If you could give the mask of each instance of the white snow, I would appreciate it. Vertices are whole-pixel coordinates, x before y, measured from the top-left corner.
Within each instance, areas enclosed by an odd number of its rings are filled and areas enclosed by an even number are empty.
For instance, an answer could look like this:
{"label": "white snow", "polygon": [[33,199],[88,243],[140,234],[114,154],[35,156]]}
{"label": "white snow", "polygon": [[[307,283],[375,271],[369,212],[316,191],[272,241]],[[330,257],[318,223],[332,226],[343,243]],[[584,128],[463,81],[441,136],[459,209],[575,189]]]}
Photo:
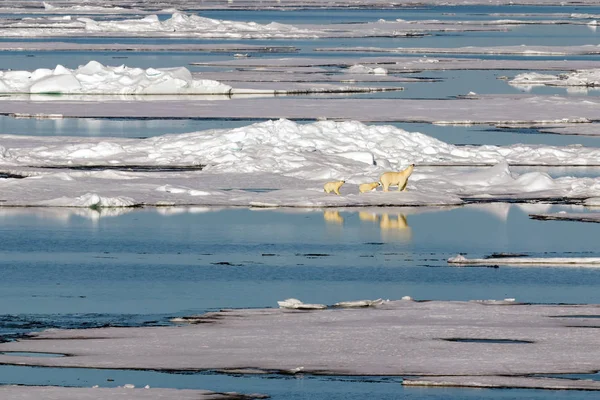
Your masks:
{"label": "white snow", "polygon": [[562,86],[567,87],[571,86],[594,87],[600,86],[600,69],[590,69],[586,70],[581,70],[574,72],[566,73],[558,75],[545,74],[541,74],[533,72],[523,73],[516,76],[509,83],[512,85],[519,86],[523,85],[528,86],[538,86],[542,85],[549,86]]}
{"label": "white snow", "polygon": [[251,38],[302,37],[317,37],[318,33],[312,31],[274,22],[264,25],[253,22],[246,22],[217,20],[194,15],[188,15],[181,13],[175,13],[168,19],[162,22],[157,15],[152,15],[139,19],[132,19],[108,21],[96,20],[89,18],[78,18],[78,22],[84,22],[86,32],[102,32],[141,33],[148,32],[157,33],[186,32],[205,37]]}
{"label": "white snow", "polygon": [[[600,192],[600,178],[550,177],[547,173],[534,171],[518,174],[512,171],[509,164],[550,165],[594,164],[600,157],[600,149],[577,146],[559,147],[534,145],[488,146],[454,146],[417,132],[408,132],[392,126],[363,124],[355,121],[338,122],[322,121],[310,124],[300,124],[287,120],[276,120],[237,128],[158,136],[145,139],[54,137],[0,135],[0,168],[5,172],[25,176],[25,179],[0,179],[3,205],[29,205],[91,207],[125,207],[139,205],[232,205],[311,207],[361,205],[434,205],[463,203],[461,198],[475,197],[488,199],[509,197],[515,199],[570,197],[577,198],[597,197]],[[401,169],[414,162],[417,166],[409,181],[407,192],[384,193],[380,190],[360,195],[357,188],[362,183],[376,181],[383,172]],[[341,196],[323,194],[323,183],[331,180],[345,180]],[[164,168],[160,171],[129,171],[132,166]],[[79,171],[69,168],[87,166],[95,170]],[[269,187],[270,191],[238,190]],[[450,168],[454,166],[472,166],[472,168]]]}
{"label": "white snow", "polygon": [[[274,22],[262,24],[251,21],[247,22],[212,19],[197,15],[174,12],[170,18],[162,20],[155,14],[138,18],[109,20],[102,18],[77,17],[68,15],[58,19],[54,17],[46,17],[0,20],[0,34],[7,37],[60,37],[81,35],[107,37],[125,36],[146,37],[190,37],[240,39],[275,39],[377,37],[397,37],[418,36],[437,31],[467,31],[480,30],[487,31],[505,29],[492,24],[466,25],[452,22],[440,23],[433,21],[423,23],[419,21],[386,21],[382,20],[355,24],[304,24],[296,26]],[[81,10],[74,10],[74,14],[81,14]]]}
{"label": "white snow", "polygon": [[[174,99],[179,100],[186,99],[182,95],[194,96],[205,95],[208,99],[219,98],[228,99],[232,96],[268,96],[298,93],[341,93],[401,90],[403,87],[387,87],[381,88],[363,87],[351,87],[344,85],[308,83],[292,83],[283,88],[281,82],[273,85],[263,83],[254,88],[236,88],[212,79],[203,79],[201,74],[192,74],[186,67],[164,68],[131,68],[124,65],[118,66],[105,66],[96,61],[90,61],[85,65],[72,70],[59,65],[52,69],[41,68],[33,71],[0,71],[0,93],[15,94],[28,94],[33,96],[16,97],[11,96],[10,100],[32,99],[49,101],[62,99],[58,96],[34,96],[52,94],[71,95],[66,98],[70,101],[79,100],[83,101],[90,100],[90,95],[103,95],[102,100],[119,99],[151,100],[155,99],[166,100]],[[229,78],[234,78],[230,73]]]}
{"label": "white snow", "polygon": [[285,300],[277,302],[280,308],[288,309],[309,310],[313,310],[324,309],[328,306],[321,304],[307,304],[297,299],[293,298],[290,298]]}
{"label": "white snow", "polygon": [[90,61],[89,63],[76,69],[69,69],[59,65],[52,69],[38,69],[34,71],[0,71],[0,93],[21,93],[96,94],[223,94],[232,93],[232,88],[217,81],[209,80],[195,80],[189,70],[183,67],[155,69],[130,68],[123,65],[116,67],[105,66],[96,61]]}
{"label": "white snow", "polygon": [[387,75],[388,71],[384,68],[380,67],[375,67],[375,68],[367,66],[360,64],[355,64],[347,69],[348,74],[349,73],[356,74],[366,74],[383,75]]}
{"label": "white snow", "polygon": [[448,263],[458,265],[516,265],[539,266],[558,266],[581,267],[600,267],[600,257],[545,257],[541,258],[537,257],[515,257],[485,258],[481,259],[475,258],[467,258],[462,255],[458,255],[448,259]]}

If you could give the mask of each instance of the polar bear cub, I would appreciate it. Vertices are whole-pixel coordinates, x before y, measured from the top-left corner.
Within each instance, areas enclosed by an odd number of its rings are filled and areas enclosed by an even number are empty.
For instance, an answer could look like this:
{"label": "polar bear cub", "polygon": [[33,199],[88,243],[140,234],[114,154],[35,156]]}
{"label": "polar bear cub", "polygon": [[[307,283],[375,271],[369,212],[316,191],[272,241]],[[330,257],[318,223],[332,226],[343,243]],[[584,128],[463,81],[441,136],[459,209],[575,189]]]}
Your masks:
{"label": "polar bear cub", "polygon": [[387,192],[390,186],[398,186],[398,191],[402,191],[406,188],[408,180],[413,171],[415,164],[411,164],[410,166],[405,169],[401,171],[395,172],[387,172],[381,175],[380,180],[384,192]]}
{"label": "polar bear cub", "polygon": [[369,192],[375,189],[379,186],[380,186],[380,182],[372,182],[368,183],[364,183],[360,185],[359,186],[359,191],[360,193],[364,193]]}
{"label": "polar bear cub", "polygon": [[325,193],[329,193],[333,191],[335,194],[339,195],[341,194],[339,190],[341,187],[345,182],[344,180],[340,181],[334,181],[325,183],[324,188]]}

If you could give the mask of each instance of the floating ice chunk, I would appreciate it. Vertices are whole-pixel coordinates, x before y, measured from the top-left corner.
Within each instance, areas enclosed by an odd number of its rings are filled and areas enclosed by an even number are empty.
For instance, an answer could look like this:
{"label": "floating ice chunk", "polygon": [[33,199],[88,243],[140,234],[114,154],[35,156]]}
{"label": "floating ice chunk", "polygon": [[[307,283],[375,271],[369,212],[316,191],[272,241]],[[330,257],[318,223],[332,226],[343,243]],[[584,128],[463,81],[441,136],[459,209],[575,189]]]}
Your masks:
{"label": "floating ice chunk", "polygon": [[584,204],[588,206],[600,206],[600,197],[594,197],[584,200]]}
{"label": "floating ice chunk", "polygon": [[600,69],[587,69],[558,75],[542,74],[530,72],[517,75],[513,80],[509,81],[509,84],[517,86],[522,85],[530,85],[562,86],[567,87],[571,86],[594,87],[600,86]]}
{"label": "floating ice chunk", "polygon": [[92,208],[113,207],[132,207],[138,204],[131,198],[123,196],[124,197],[104,197],[94,193],[86,193],[86,194],[75,198],[63,197],[55,199],[37,202],[38,205],[68,207],[88,207]]}
{"label": "floating ice chunk", "polygon": [[380,298],[381,299],[371,300],[364,300],[348,301],[335,303],[334,306],[342,308],[351,308],[366,307],[370,307],[380,305],[384,303],[385,302],[384,300]]}
{"label": "floating ice chunk", "polygon": [[69,94],[118,94],[122,95],[133,94],[143,95],[170,94],[229,94],[233,88],[218,81],[202,79],[194,79],[190,71],[185,67],[165,68],[149,68],[145,70],[138,68],[130,68],[123,65],[115,67],[105,66],[96,61],[91,61],[87,64],[72,70],[59,65],[53,70],[43,68],[32,72],[26,71],[11,71],[0,74],[0,91],[8,93],[28,93],[37,94],[46,93]]}
{"label": "floating ice chunk", "polygon": [[306,304],[297,299],[293,298],[290,298],[285,300],[277,302],[280,308],[291,309],[311,310],[312,309],[324,309],[328,306],[321,304]]}
{"label": "floating ice chunk", "polygon": [[135,385],[131,384],[127,384],[123,385],[123,388],[132,389],[136,388],[135,387]]}
{"label": "floating ice chunk", "polygon": [[584,267],[600,267],[600,257],[551,257],[545,258],[523,257],[508,257],[488,259],[479,259],[475,258],[471,259],[467,258],[462,255],[458,255],[448,259],[447,262],[451,264],[462,265],[496,265],[500,264],[505,265],[518,265],[541,266],[561,266]]}
{"label": "floating ice chunk", "polygon": [[360,64],[355,64],[357,65],[350,66],[347,70],[348,73],[361,74],[387,75],[388,72],[387,69],[380,67],[375,67],[375,68],[367,66]]}

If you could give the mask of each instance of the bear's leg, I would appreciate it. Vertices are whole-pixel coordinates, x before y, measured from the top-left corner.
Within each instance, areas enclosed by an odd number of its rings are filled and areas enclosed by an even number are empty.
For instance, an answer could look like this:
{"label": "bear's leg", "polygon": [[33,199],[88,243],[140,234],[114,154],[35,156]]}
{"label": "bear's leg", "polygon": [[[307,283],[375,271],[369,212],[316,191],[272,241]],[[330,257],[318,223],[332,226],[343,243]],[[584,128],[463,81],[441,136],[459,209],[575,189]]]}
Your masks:
{"label": "bear's leg", "polygon": [[406,191],[406,187],[407,187],[408,180],[406,180],[403,185],[399,185],[399,191]]}
{"label": "bear's leg", "polygon": [[335,194],[337,195],[341,195],[340,190],[339,192],[339,188],[335,188],[334,191]]}
{"label": "bear's leg", "polygon": [[386,182],[382,182],[383,190],[384,192],[388,192],[389,190],[388,191],[389,187],[389,184]]}

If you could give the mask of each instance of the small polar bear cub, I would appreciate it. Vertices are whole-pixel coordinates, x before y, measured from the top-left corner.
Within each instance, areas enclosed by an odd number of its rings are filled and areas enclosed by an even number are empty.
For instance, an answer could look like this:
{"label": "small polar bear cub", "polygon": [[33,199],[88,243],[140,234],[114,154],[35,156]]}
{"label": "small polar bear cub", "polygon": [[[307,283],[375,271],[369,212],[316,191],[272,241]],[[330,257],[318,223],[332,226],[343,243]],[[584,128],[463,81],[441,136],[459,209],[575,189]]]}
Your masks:
{"label": "small polar bear cub", "polygon": [[359,191],[360,193],[364,193],[369,192],[375,190],[379,185],[380,187],[380,182],[372,182],[368,183],[364,183],[360,185],[359,186]]}
{"label": "small polar bear cub", "polygon": [[325,183],[324,188],[325,193],[329,193],[333,191],[336,195],[340,195],[341,194],[339,190],[341,187],[345,182],[344,180],[340,181],[334,181]]}
{"label": "small polar bear cub", "polygon": [[415,166],[415,164],[411,164],[410,166],[405,169],[401,171],[395,172],[387,172],[381,175],[380,180],[384,192],[387,192],[390,186],[398,186],[398,191],[404,191],[407,185],[408,179],[412,173]]}

